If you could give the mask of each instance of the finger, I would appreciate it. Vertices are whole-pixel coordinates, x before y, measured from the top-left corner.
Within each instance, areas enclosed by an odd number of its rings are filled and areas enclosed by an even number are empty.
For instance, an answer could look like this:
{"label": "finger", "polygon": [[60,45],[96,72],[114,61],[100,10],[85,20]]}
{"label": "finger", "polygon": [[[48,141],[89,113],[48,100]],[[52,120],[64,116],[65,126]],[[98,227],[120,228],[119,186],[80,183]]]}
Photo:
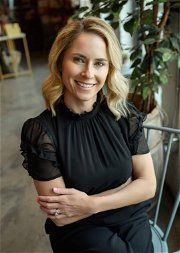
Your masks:
{"label": "finger", "polygon": [[56,209],[57,208],[62,209],[62,206],[58,203],[49,203],[41,201],[37,202],[39,203],[39,205],[47,209]]}
{"label": "finger", "polygon": [[63,214],[55,215],[57,216],[53,215],[48,215],[47,217],[51,219],[52,220],[58,220],[63,219],[68,217],[66,215],[62,213]]}
{"label": "finger", "polygon": [[41,206],[40,205],[40,209],[48,215],[54,215],[56,211],[56,209],[47,209]]}
{"label": "finger", "polygon": [[38,196],[37,198],[37,202],[41,201],[45,202],[54,203],[59,203],[61,200],[61,196]]}
{"label": "finger", "polygon": [[73,188],[53,188],[53,192],[58,194],[69,195],[73,194],[75,191],[75,189]]}

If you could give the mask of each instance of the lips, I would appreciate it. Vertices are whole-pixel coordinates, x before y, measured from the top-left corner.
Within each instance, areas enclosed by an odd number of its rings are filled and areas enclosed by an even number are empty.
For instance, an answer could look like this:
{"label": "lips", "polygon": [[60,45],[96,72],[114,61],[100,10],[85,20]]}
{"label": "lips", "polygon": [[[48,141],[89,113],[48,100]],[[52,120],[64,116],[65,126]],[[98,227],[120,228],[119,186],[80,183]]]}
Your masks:
{"label": "lips", "polygon": [[77,81],[76,82],[80,87],[85,88],[91,88],[96,84],[92,83],[88,83]]}

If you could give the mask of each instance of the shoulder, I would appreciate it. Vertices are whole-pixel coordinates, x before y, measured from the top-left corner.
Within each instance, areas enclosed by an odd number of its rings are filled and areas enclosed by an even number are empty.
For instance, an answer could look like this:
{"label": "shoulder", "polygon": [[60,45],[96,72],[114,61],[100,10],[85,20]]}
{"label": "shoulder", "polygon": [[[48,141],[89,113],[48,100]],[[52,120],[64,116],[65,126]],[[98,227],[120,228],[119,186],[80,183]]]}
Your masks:
{"label": "shoulder", "polygon": [[132,103],[128,103],[128,107],[129,111],[128,116],[125,118],[121,119],[121,128],[124,135],[128,141],[128,142],[131,152],[132,155],[140,154],[144,154],[149,152],[149,150],[145,136],[143,127],[143,123],[146,119],[147,115],[144,113],[138,110]]}
{"label": "shoulder", "polygon": [[146,113],[144,113],[138,110],[132,102],[128,102],[128,109],[129,111],[127,119],[128,117],[128,119],[137,118],[144,120],[143,121],[145,120],[147,116]]}
{"label": "shoulder", "polygon": [[138,131],[142,131],[143,126],[143,122],[146,120],[147,116],[146,114],[138,110],[133,103],[128,102],[128,106],[129,112],[126,120],[128,124],[129,130],[129,134],[130,136],[138,130]]}
{"label": "shoulder", "polygon": [[139,139],[142,135],[143,131],[143,123],[146,119],[147,115],[144,113],[138,110],[133,103],[128,102],[128,112],[127,117],[121,117],[119,121],[119,123],[121,130],[123,134],[129,141],[130,142],[134,142]]}
{"label": "shoulder", "polygon": [[32,138],[32,134],[35,138],[35,136],[39,136],[42,132],[46,131],[46,127],[44,123],[45,122],[51,122],[52,118],[53,118],[51,112],[47,109],[43,111],[43,112],[36,116],[32,118],[27,119],[23,124],[21,134],[21,138],[24,139],[28,139]]}
{"label": "shoulder", "polygon": [[24,123],[25,125],[29,125],[36,124],[42,120],[46,120],[49,121],[50,119],[50,122],[53,118],[52,114],[50,110],[47,109],[45,110],[38,115],[32,118],[27,119]]}

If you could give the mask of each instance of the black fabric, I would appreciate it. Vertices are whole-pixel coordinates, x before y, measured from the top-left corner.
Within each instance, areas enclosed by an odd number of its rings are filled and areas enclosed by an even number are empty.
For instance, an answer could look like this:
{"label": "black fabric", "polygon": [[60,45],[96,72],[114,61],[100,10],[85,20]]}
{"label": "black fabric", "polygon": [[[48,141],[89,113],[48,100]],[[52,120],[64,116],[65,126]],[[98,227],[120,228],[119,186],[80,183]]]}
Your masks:
{"label": "black fabric", "polygon": [[23,166],[28,172],[30,176],[34,179],[38,180],[43,181],[51,180],[61,176],[58,159],[57,158],[56,149],[51,137],[37,119],[30,119],[25,122],[22,129],[21,136],[21,145],[20,145],[22,153],[24,157]]}
{"label": "black fabric", "polygon": [[[149,150],[143,132],[143,127],[144,115],[131,105],[129,105],[130,112],[127,118],[122,117],[117,121],[105,102],[100,103],[98,100],[94,105],[92,111],[81,114],[75,114],[66,107],[63,103],[59,103],[56,108],[56,117],[52,117],[50,112],[46,110],[40,115],[35,118],[27,120],[23,125],[21,137],[21,151],[25,159],[23,165],[34,179],[46,181],[63,175],[66,187],[75,188],[85,192],[89,195],[95,194],[117,187],[126,182],[127,179],[132,176],[132,155],[149,153]],[[81,227],[88,234],[88,229],[91,224],[99,229],[99,226],[110,227],[116,229],[116,242],[118,243],[120,239],[133,250],[137,249],[128,242],[128,235],[127,230],[131,231],[133,238],[140,240],[141,235],[137,239],[135,234],[138,232],[140,222],[146,229],[147,235],[143,240],[143,245],[149,245],[151,240],[150,228],[147,226],[148,218],[143,218],[151,201],[145,201],[136,205],[132,205],[122,208],[101,212],[79,221],[62,227],[58,227],[48,218],[45,225],[46,233],[51,235],[52,241],[58,240],[58,247],[63,248],[67,244],[67,250],[58,252],[68,252],[68,244],[74,239],[73,231],[80,231]],[[90,251],[79,251],[75,247],[73,252],[92,252]],[[120,231],[126,223],[128,229]],[[81,242],[81,232],[76,238]],[[123,250],[124,244],[122,244],[122,253],[131,252]],[[150,245],[147,250],[140,252],[149,253]],[[68,237],[65,244],[61,241]],[[102,249],[102,253],[107,252]],[[137,241],[138,246],[140,242]]]}
{"label": "black fabric", "polygon": [[81,227],[73,229],[68,233],[62,234],[61,236],[58,234],[50,234],[50,240],[52,249],[54,253],[101,253],[153,253],[154,251],[152,243],[152,238],[151,234],[148,219],[144,220],[141,218],[136,225],[113,226],[112,227],[88,225],[87,227]]}
{"label": "black fabric", "polygon": [[118,121],[115,120],[114,116],[110,111],[105,103],[101,103],[98,101],[94,104],[93,111],[79,115],[70,111],[64,104],[60,103],[56,109],[57,113],[57,117],[52,117],[51,113],[47,110],[42,113],[36,118],[27,120],[24,125],[22,131],[22,137],[21,150],[25,158],[23,165],[34,179],[41,180],[50,180],[59,176],[63,176],[67,187],[73,187],[91,194],[97,193],[110,188],[118,186],[125,182],[131,175],[132,167],[131,156],[137,154],[143,154],[149,152],[143,131],[142,125],[144,118],[141,113],[131,105],[129,106],[130,112],[128,118],[122,118]]}

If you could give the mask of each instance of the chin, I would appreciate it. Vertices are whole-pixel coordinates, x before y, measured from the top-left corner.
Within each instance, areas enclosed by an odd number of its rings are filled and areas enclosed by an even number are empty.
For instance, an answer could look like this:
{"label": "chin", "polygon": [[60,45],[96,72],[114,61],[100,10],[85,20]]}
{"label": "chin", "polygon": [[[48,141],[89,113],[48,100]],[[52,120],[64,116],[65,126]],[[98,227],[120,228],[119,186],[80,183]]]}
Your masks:
{"label": "chin", "polygon": [[94,100],[96,98],[97,94],[93,96],[87,95],[81,96],[83,95],[79,96],[78,95],[78,99],[84,101],[84,102]]}

